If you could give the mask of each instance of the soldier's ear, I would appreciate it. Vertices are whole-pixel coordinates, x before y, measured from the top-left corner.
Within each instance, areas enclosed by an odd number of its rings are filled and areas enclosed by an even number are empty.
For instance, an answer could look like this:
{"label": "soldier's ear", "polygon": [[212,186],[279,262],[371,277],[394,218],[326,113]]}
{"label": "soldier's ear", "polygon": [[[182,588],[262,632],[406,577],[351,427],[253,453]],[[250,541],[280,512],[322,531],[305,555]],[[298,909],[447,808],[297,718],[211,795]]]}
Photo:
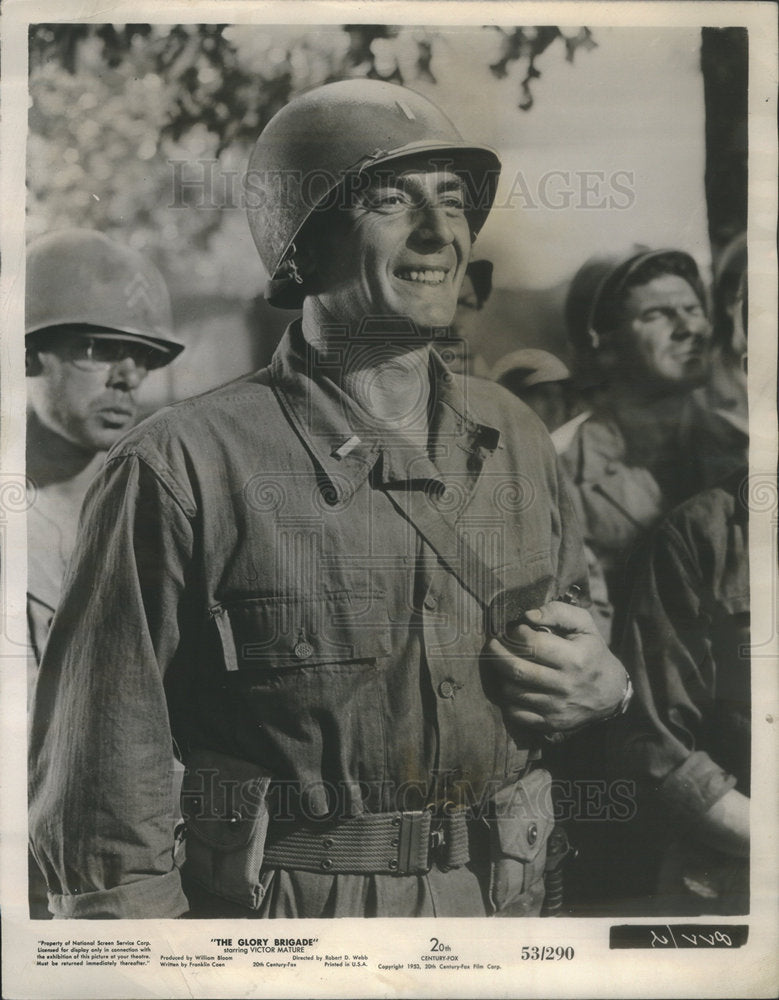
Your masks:
{"label": "soldier's ear", "polygon": [[25,372],[26,376],[33,377],[42,374],[43,369],[37,350],[28,349],[25,353]]}

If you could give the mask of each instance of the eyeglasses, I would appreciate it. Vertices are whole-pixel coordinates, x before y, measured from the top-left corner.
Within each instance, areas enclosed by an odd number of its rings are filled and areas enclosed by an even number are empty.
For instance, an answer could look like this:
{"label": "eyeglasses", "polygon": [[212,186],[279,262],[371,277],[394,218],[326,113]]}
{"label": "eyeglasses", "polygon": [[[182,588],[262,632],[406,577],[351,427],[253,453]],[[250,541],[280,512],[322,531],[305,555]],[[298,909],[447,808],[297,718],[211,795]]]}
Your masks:
{"label": "eyeglasses", "polygon": [[168,359],[166,352],[147,345],[131,341],[86,337],[70,340],[63,348],[66,359],[79,369],[86,371],[98,371],[105,370],[127,359],[131,359],[137,367],[152,370],[165,364]]}

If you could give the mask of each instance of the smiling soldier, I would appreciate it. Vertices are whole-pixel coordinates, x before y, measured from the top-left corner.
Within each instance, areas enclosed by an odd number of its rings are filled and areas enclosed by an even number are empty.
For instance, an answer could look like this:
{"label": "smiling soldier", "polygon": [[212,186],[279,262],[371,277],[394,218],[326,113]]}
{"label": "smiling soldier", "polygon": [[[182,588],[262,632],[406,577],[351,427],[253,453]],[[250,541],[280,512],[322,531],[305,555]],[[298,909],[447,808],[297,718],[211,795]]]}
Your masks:
{"label": "smiling soldier", "polygon": [[[50,909],[59,917],[245,916],[249,917],[533,915],[542,907],[550,814],[548,772],[539,765],[544,739],[608,718],[625,707],[630,690],[623,667],[606,649],[585,609],[556,600],[583,580],[581,546],[544,427],[508,392],[450,374],[431,346],[451,322],[472,244],[492,205],[500,162],[490,149],[467,143],[435,105],[410,90],[379,82],[353,81],[323,86],[292,101],[271,120],[256,144],[246,177],[250,227],[270,280],[269,299],[276,305],[301,308],[267,369],[157,414],[115,447],[88,498],[74,566],[42,667],[32,734],[30,822],[34,851],[48,878]],[[187,768],[182,797],[186,861],[174,856],[169,758],[172,739]]]}

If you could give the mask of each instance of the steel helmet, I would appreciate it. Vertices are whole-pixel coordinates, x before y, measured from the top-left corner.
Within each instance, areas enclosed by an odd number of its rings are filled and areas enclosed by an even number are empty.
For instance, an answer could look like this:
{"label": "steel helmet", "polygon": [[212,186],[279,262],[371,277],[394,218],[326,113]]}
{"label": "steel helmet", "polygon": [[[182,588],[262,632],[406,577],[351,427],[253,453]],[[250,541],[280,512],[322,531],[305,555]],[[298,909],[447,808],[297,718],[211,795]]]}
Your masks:
{"label": "steel helmet", "polygon": [[183,345],[173,339],[170,297],[164,280],[157,268],[136,251],[116,243],[101,233],[82,229],[67,229],[48,234],[31,242],[27,250],[26,277],[26,342],[28,347],[34,347],[42,332],[51,328],[86,327],[140,342],[165,354],[163,364],[167,364],[183,350]]}
{"label": "steel helmet", "polygon": [[268,299],[278,305],[298,307],[304,294],[292,281],[285,263],[296,238],[316,207],[328,203],[347,177],[361,175],[366,169],[424,154],[462,175],[469,189],[468,220],[474,235],[482,228],[494,199],[501,162],[491,148],[466,142],[449,119],[431,101],[410,89],[381,81],[352,79],[318,87],[296,98],[279,111],[260,134],[250,158],[245,181],[248,224],[267,274],[277,285]]}
{"label": "steel helmet", "polygon": [[533,348],[523,348],[510,352],[497,362],[490,375],[491,379],[500,384],[507,376],[515,374],[523,377],[522,386],[526,388],[545,383],[564,381],[571,379],[571,373],[565,363],[555,355],[547,351]]}
{"label": "steel helmet", "polygon": [[584,355],[596,353],[601,344],[602,337],[605,332],[601,316],[603,305],[619,296],[637,270],[647,261],[658,258],[668,258],[668,273],[675,273],[686,279],[696,293],[702,304],[706,307],[706,294],[696,262],[690,255],[682,251],[668,249],[652,250],[645,246],[635,245],[629,253],[625,254],[592,257],[581,267],[572,280],[565,303],[565,317],[570,340],[577,353]]}

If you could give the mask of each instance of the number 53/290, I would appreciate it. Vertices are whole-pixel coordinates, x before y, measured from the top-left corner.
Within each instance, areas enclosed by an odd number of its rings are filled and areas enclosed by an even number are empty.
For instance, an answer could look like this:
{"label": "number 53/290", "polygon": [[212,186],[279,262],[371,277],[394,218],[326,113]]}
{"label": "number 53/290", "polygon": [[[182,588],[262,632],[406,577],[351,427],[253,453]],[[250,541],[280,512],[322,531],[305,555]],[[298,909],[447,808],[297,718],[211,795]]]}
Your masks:
{"label": "number 53/290", "polygon": [[570,946],[528,946],[526,945],[521,947],[521,956],[522,960],[572,960],[574,957],[574,948]]}

